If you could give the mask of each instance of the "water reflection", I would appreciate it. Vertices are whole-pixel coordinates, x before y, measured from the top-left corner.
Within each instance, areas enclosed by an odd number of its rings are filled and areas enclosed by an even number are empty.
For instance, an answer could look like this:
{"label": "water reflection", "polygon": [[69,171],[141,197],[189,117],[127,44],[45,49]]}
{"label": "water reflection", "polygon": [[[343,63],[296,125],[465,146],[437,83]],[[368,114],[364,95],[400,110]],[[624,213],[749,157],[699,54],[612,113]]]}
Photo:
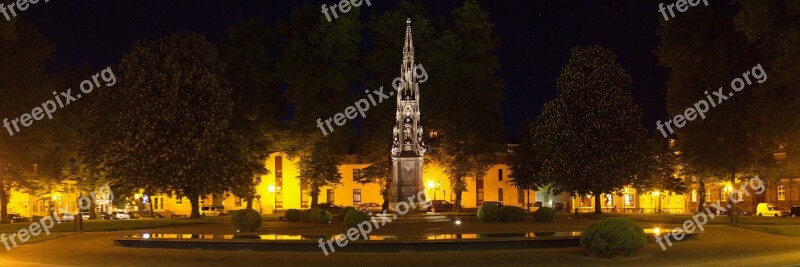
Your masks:
{"label": "water reflection", "polygon": [[[467,240],[494,239],[523,238],[558,237],[580,237],[581,231],[574,231],[572,232],[538,232],[516,233],[484,233],[480,234],[474,233],[450,234],[430,234],[408,235],[370,235],[368,240],[372,241],[391,240]],[[260,240],[309,240],[316,241],[320,239],[338,239],[342,236],[320,235],[286,235],[278,234],[256,235],[233,235],[211,234],[174,234],[152,233],[144,233],[127,236],[131,238],[152,239],[177,239],[200,240],[228,240],[237,239]]]}

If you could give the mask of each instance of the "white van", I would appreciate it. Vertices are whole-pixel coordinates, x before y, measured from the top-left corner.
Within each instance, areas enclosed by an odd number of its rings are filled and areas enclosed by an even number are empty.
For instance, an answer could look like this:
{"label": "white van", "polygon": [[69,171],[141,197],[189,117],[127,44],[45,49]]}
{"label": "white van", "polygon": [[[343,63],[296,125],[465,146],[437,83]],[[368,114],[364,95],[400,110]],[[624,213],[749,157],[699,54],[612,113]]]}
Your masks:
{"label": "white van", "polygon": [[756,214],[760,216],[769,216],[780,217],[785,215],[786,213],[773,205],[772,203],[759,203],[757,207]]}

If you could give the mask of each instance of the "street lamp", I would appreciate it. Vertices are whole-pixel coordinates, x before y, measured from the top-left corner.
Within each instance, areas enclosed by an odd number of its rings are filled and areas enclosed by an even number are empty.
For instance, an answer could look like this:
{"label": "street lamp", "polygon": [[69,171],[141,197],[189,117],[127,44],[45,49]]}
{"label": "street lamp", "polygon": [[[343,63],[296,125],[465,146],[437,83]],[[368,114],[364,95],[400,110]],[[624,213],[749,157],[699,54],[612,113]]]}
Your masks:
{"label": "street lamp", "polygon": [[273,210],[273,214],[276,214],[277,200],[277,196],[276,189],[275,185],[269,185],[268,188],[269,193],[271,193],[274,195]]}

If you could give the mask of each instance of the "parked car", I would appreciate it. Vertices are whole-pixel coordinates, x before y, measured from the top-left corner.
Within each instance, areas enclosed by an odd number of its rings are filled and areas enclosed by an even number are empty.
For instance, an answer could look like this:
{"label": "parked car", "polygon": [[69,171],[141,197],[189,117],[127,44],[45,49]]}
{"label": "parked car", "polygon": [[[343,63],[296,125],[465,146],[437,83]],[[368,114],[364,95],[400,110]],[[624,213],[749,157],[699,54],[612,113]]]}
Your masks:
{"label": "parked car", "polygon": [[453,204],[443,200],[433,200],[428,203],[428,207],[427,211],[430,212],[450,212],[454,211],[455,206]]}
{"label": "parked car", "polygon": [[58,216],[61,218],[61,221],[74,221],[75,219],[75,215],[71,213],[67,212],[68,213],[62,213]]}
{"label": "parked car", "polygon": [[502,202],[498,201],[484,201],[482,206],[493,205],[495,205],[499,207],[503,207],[503,206]]}
{"label": "parked car", "polygon": [[358,209],[363,212],[365,213],[369,212],[373,212],[375,213],[380,212],[383,210],[381,205],[380,205],[376,203],[362,203],[364,204],[359,205]]}
{"label": "parked car", "polygon": [[[752,212],[744,210],[738,207],[733,208],[737,211],[738,215],[748,216],[752,216],[753,214]],[[726,211],[721,212],[721,214],[726,215],[728,215],[729,214],[731,209],[724,210]]]}
{"label": "parked car", "polygon": [[332,203],[321,203],[316,206],[316,207],[321,209],[326,210],[332,213],[333,214],[338,214],[342,207],[339,206]]}
{"label": "parked car", "polygon": [[148,210],[144,210],[142,211],[135,211],[130,213],[131,217],[135,219],[148,218],[164,218],[161,214],[157,213],[152,213]]}
{"label": "parked car", "polygon": [[90,213],[88,212],[79,212],[78,215],[80,215],[82,218],[82,220],[89,220],[90,216]]}
{"label": "parked car", "polygon": [[9,212],[8,217],[11,222],[23,222],[27,221],[27,218],[21,216],[20,214],[16,213],[10,213]]}
{"label": "parked car", "polygon": [[108,220],[112,219],[111,214],[106,213],[102,212],[97,214],[98,219],[104,220]]}
{"label": "parked car", "polygon": [[223,207],[213,206],[202,206],[200,212],[202,216],[220,216],[224,208]]}
{"label": "parked car", "polygon": [[757,207],[756,213],[760,216],[770,216],[779,217],[788,215],[788,213],[775,206],[771,203],[759,203]]}
{"label": "parked car", "polygon": [[112,212],[111,214],[111,218],[114,219],[131,219],[131,218],[130,214],[126,213],[127,212],[123,212],[119,211],[121,212]]}
{"label": "parked car", "polygon": [[791,208],[788,213],[788,216],[793,217],[799,217],[800,215],[800,206],[795,206]]}

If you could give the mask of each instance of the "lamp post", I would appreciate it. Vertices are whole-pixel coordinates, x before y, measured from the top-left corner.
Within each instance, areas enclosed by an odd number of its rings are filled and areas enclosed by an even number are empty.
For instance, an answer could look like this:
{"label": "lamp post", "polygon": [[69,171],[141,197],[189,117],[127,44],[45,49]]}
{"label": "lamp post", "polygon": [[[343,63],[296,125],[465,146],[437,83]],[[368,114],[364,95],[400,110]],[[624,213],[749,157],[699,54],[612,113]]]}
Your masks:
{"label": "lamp post", "polygon": [[[435,190],[435,186],[435,185],[434,181],[428,181],[427,186],[427,188],[431,190]],[[436,199],[435,195],[435,191],[434,192],[434,200]]]}
{"label": "lamp post", "polygon": [[275,185],[269,185],[268,187],[268,191],[274,195],[273,210],[272,214],[276,214],[276,208],[277,196],[276,189]]}

